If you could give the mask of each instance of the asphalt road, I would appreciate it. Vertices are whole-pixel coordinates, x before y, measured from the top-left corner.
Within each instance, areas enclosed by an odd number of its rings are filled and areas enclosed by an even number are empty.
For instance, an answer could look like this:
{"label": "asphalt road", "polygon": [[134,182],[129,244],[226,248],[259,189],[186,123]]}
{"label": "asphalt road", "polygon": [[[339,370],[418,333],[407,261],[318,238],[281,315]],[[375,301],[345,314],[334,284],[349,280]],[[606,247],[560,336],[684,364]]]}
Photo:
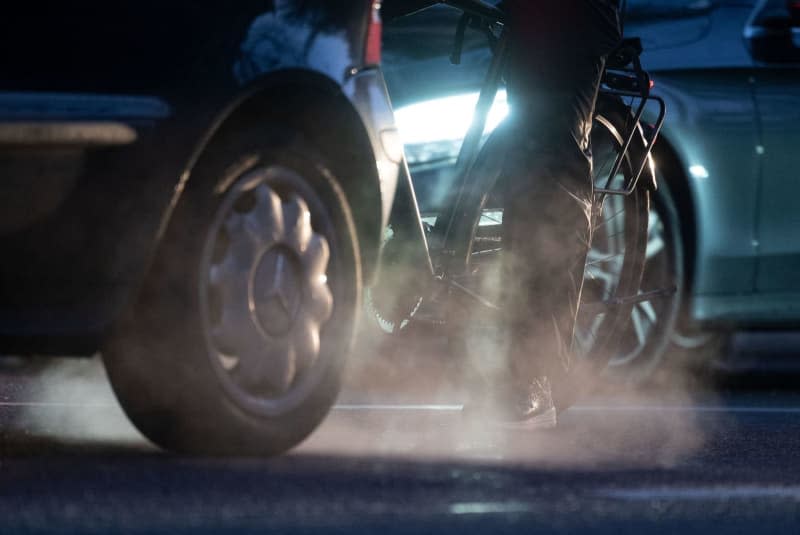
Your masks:
{"label": "asphalt road", "polygon": [[542,532],[643,533],[800,533],[800,395],[786,386],[749,389],[747,381],[721,391],[677,381],[668,388],[625,390],[616,387],[594,395],[563,415],[557,430],[534,432],[505,431],[465,425],[458,413],[464,394],[446,380],[454,363],[433,363],[425,356],[398,353],[353,369],[340,402],[322,427],[295,451],[276,459],[202,459],[178,457],[155,450],[130,426],[114,400],[98,360],[58,361],[35,369],[5,365],[0,373],[0,533],[240,532],[267,533],[531,533]]}

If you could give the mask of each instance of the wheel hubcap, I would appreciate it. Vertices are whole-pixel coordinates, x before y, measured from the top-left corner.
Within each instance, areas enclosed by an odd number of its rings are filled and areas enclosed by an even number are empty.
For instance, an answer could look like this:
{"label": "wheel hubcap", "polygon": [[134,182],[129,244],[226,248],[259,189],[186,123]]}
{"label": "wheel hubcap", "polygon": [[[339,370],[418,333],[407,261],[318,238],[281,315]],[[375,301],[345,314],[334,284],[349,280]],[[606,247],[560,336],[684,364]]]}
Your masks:
{"label": "wheel hubcap", "polygon": [[[275,168],[252,172],[230,190],[220,207],[207,239],[204,266],[208,275],[206,286],[203,290],[208,349],[214,366],[227,389],[238,402],[278,402],[319,359],[321,330],[333,313],[333,295],[328,284],[327,272],[330,256],[329,240],[313,229],[311,212],[305,200],[291,188],[282,188],[280,193],[267,182]],[[303,180],[287,169],[283,171],[298,180]]]}
{"label": "wheel hubcap", "polygon": [[296,273],[302,268],[300,260],[293,251],[283,246],[277,246],[266,251],[262,256],[255,270],[251,299],[255,313],[256,322],[269,336],[278,337],[287,335],[290,331],[302,304],[302,282]]}

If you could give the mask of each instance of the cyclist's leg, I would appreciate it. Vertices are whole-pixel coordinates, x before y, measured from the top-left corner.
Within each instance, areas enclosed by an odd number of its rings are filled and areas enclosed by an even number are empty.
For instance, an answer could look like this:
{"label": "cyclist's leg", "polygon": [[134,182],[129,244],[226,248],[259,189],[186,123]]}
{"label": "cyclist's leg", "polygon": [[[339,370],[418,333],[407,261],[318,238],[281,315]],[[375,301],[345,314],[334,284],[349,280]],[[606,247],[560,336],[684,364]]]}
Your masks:
{"label": "cyclist's leg", "polygon": [[590,242],[590,221],[592,192],[589,135],[595,100],[605,57],[619,40],[620,33],[616,7],[601,0],[560,0],[556,2],[530,2],[519,0],[510,4],[513,37],[508,82],[509,96],[518,127],[515,145],[509,153],[506,165],[506,177],[509,185],[504,222],[506,233],[504,280],[506,287],[504,306],[509,315],[512,343],[510,368],[515,378],[528,382],[559,375],[569,369],[569,349],[582,286],[584,265]]}
{"label": "cyclist's leg", "polygon": [[[507,165],[507,176],[517,184],[509,187],[504,216],[504,260],[503,264],[504,298],[503,308],[507,311],[511,338],[510,364],[513,376],[524,381],[544,376],[551,377],[569,369],[569,348],[582,286],[584,267],[591,239],[591,187],[589,162],[582,154],[572,155],[563,150],[524,149],[520,147],[513,150],[526,153],[518,156],[510,155]],[[536,162],[528,158],[527,154],[537,154]]]}

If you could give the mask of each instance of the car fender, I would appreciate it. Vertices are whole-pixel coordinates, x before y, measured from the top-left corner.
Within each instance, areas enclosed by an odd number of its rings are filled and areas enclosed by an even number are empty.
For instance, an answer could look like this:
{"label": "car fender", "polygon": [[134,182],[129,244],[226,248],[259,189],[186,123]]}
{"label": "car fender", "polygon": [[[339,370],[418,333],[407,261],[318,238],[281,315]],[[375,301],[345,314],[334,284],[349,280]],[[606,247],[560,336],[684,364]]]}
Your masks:
{"label": "car fender", "polygon": [[[352,209],[364,261],[365,280],[369,280],[377,261],[381,232],[393,199],[400,165],[392,161],[385,148],[386,134],[373,131],[354,103],[335,81],[321,73],[303,69],[285,69],[270,73],[249,84],[219,112],[195,147],[176,188],[168,211],[164,215],[159,231],[159,238],[163,234],[172,212],[188,181],[192,179],[192,170],[199,164],[206,149],[218,136],[222,136],[242,123],[263,120],[265,125],[277,122],[295,129],[325,150],[326,156],[333,158],[333,171],[340,183]],[[344,139],[349,158],[340,158]],[[366,82],[366,88],[360,88],[355,91],[376,91]],[[357,85],[364,82],[362,78],[351,83]],[[313,114],[305,113],[312,109],[317,111]]]}

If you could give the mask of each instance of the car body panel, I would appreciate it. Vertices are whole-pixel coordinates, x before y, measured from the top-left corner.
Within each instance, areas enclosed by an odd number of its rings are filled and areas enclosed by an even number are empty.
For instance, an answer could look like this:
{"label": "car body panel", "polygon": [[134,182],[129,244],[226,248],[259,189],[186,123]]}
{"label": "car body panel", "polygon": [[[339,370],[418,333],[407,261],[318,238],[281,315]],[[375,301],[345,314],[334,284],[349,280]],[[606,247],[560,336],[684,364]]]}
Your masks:
{"label": "car body panel", "polygon": [[757,102],[763,138],[762,165],[762,192],[759,201],[758,237],[759,247],[759,260],[756,290],[762,294],[771,294],[777,292],[800,292],[800,211],[796,205],[800,196],[800,95],[800,66],[765,66],[759,66],[754,75]]}
{"label": "car body panel", "polygon": [[[666,19],[628,26],[627,33],[642,36],[645,52],[641,60],[656,81],[656,91],[668,100],[668,116],[662,138],[676,151],[691,193],[695,224],[694,272],[690,310],[695,322],[747,326],[792,325],[800,324],[800,308],[795,303],[800,286],[793,274],[800,265],[796,227],[800,222],[793,204],[798,194],[798,155],[794,148],[800,135],[797,115],[800,80],[796,67],[755,62],[743,37],[745,28],[765,2],[750,0],[720,0],[710,5],[707,13],[686,19]],[[689,30],[703,28],[689,38]]]}
{"label": "car body panel", "polygon": [[[667,93],[674,70],[694,71],[697,83],[685,85],[682,92],[696,101],[695,124],[692,136],[680,107],[670,106],[664,136],[681,156],[684,172],[689,181],[695,212],[696,249],[691,304],[692,318],[701,323],[735,324],[743,327],[788,326],[800,324],[800,308],[794,303],[800,286],[794,274],[800,266],[799,245],[796,230],[799,219],[793,205],[800,188],[797,171],[800,161],[794,148],[800,136],[797,113],[800,79],[796,65],[760,63],[752,57],[743,36],[745,27],[764,3],[724,0],[716,4],[708,16],[709,24],[706,36],[689,44],[648,51],[646,38],[643,61],[655,78],[658,91]],[[755,115],[749,134],[746,125],[751,109]],[[694,176],[698,164],[708,173],[700,177]],[[720,75],[725,71],[737,73],[734,80]],[[741,112],[737,121],[731,112],[735,107]],[[709,85],[715,86],[717,94],[707,91]]]}
{"label": "car body panel", "polygon": [[669,117],[663,132],[663,138],[671,143],[682,161],[695,204],[698,254],[694,273],[694,291],[698,294],[745,293],[753,291],[757,254],[755,237],[756,203],[758,188],[758,158],[756,147],[759,143],[757,132],[756,113],[747,71],[738,69],[720,69],[661,72],[657,74],[658,93],[667,101]]}
{"label": "car body panel", "polygon": [[753,293],[757,259],[756,235],[757,209],[756,201],[759,188],[759,163],[757,149],[760,143],[756,110],[751,79],[753,62],[740,36],[752,8],[738,3],[721,2],[705,13],[676,20],[662,19],[627,25],[626,32],[641,37],[645,51],[641,60],[657,84],[655,91],[667,100],[668,118],[661,138],[677,152],[691,193],[695,214],[696,249],[692,291],[695,295],[748,294]]}

